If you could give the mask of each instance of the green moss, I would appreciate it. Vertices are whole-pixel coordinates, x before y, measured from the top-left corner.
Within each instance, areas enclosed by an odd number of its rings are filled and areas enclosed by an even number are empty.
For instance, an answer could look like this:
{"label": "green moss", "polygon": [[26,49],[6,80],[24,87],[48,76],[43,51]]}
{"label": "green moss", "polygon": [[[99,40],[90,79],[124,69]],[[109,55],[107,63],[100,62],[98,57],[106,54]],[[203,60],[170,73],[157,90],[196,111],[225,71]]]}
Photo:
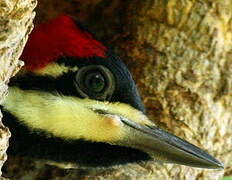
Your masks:
{"label": "green moss", "polygon": [[225,177],[221,180],[232,180],[232,177]]}

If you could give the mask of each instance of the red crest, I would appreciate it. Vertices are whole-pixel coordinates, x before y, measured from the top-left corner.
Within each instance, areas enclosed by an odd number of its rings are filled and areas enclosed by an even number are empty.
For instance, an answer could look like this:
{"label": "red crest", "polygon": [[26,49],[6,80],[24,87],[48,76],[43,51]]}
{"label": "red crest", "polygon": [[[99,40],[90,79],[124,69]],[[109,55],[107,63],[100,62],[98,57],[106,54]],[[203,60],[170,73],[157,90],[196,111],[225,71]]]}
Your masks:
{"label": "red crest", "polygon": [[102,45],[99,41],[95,40],[91,34],[80,27],[78,25],[72,18],[66,15],[60,15],[60,16],[48,22],[41,24],[33,30],[29,37],[28,41],[21,56],[21,58],[25,63],[26,68],[31,71],[45,67],[49,63],[57,60],[58,58],[67,56],[76,57],[80,57],[85,58],[97,56],[98,57],[105,57],[106,47]]}

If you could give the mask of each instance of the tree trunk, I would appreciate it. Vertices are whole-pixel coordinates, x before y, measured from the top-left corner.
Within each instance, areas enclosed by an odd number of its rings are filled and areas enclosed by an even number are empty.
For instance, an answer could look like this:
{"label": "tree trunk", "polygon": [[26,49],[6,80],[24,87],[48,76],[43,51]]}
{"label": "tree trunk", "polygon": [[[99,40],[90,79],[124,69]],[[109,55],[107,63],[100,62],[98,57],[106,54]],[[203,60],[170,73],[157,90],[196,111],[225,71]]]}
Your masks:
{"label": "tree trunk", "polygon": [[[63,0],[39,0],[36,22],[39,23],[57,15],[61,12],[65,12],[85,21],[97,36],[121,55],[124,61],[129,67],[134,76],[143,97],[149,117],[161,127],[207,150],[225,163],[227,174],[230,174],[232,158],[232,143],[231,139],[232,133],[232,70],[232,0],[205,1],[185,0],[111,0],[88,0],[84,1],[78,0],[69,1]],[[65,171],[49,166],[45,166],[40,162],[35,163],[27,159],[18,157],[11,157],[8,163],[8,174],[14,175],[14,179],[25,179],[29,177],[33,179],[45,178],[49,180],[62,179],[83,179],[110,180],[116,179],[123,180],[142,179],[149,180],[154,179],[158,180],[175,179],[205,179],[213,180],[220,179],[225,171],[205,170],[178,165],[162,164],[152,162],[137,164],[133,164],[108,170],[79,170]]]}
{"label": "tree trunk", "polygon": [[[0,104],[4,99],[7,94],[7,84],[11,76],[15,75],[20,68],[23,64],[23,62],[18,60],[27,39],[27,36],[32,28],[32,21],[34,17],[34,13],[33,10],[35,6],[36,2],[32,0],[10,0],[12,1],[5,0],[1,0],[0,5]],[[2,115],[0,111],[0,150],[0,177],[1,175],[1,169],[3,165],[7,158],[6,151],[8,147],[8,142],[10,135],[9,129],[4,126],[1,121]]]}

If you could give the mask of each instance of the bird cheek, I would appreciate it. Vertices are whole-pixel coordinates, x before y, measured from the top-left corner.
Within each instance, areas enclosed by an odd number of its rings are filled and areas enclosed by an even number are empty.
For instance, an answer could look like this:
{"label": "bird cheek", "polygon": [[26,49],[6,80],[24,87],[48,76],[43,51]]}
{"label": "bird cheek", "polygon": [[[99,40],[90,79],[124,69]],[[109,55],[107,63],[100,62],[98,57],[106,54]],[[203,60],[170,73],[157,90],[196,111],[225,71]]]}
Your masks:
{"label": "bird cheek", "polygon": [[99,121],[98,128],[94,130],[96,131],[94,132],[96,140],[94,141],[107,142],[105,143],[110,143],[114,144],[114,142],[116,142],[122,139],[122,136],[123,138],[125,133],[123,125],[124,126],[120,119],[117,115],[103,115],[101,119],[99,119],[100,123]]}
{"label": "bird cheek", "polygon": [[105,123],[108,128],[109,125],[109,127],[117,129],[115,128],[119,128],[123,126],[123,124],[120,119],[117,115],[106,115],[104,119]]}

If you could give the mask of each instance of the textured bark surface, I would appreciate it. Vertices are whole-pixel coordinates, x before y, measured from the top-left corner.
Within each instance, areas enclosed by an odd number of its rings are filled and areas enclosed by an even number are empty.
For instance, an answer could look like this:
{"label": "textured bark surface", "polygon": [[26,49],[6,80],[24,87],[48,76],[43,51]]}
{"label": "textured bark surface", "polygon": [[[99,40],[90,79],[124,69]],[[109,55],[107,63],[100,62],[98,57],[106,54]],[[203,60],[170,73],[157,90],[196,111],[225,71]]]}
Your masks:
{"label": "textured bark surface", "polygon": [[[32,28],[32,21],[34,17],[33,10],[36,4],[35,0],[10,0],[12,1],[5,0],[1,0],[0,3],[0,104],[3,100],[7,93],[7,84],[9,80],[20,68],[24,64],[20,61],[18,59],[21,53],[27,39],[28,34]],[[10,135],[9,129],[4,126],[0,120],[0,169],[7,158],[6,151],[8,146],[8,142]],[[0,111],[0,119],[3,117]],[[1,177],[1,170],[0,175]]]}
{"label": "textured bark surface", "polygon": [[[39,0],[36,21],[38,23],[65,12],[85,21],[93,32],[120,54],[124,61],[129,67],[134,76],[143,97],[150,118],[161,127],[207,150],[226,164],[226,174],[231,174],[232,148],[232,72],[232,0],[224,0],[139,0],[88,0],[84,1],[78,0],[69,1],[65,0]],[[16,157],[11,157],[8,163],[6,173],[14,179],[39,179],[56,180],[60,179],[111,180],[115,179],[124,180],[136,179],[151,180],[183,179],[213,180],[220,179],[223,175],[224,171],[204,170],[176,165],[164,165],[151,162],[140,164],[134,164],[109,170],[61,170],[54,167],[46,166],[39,162],[33,162],[27,159]]]}

